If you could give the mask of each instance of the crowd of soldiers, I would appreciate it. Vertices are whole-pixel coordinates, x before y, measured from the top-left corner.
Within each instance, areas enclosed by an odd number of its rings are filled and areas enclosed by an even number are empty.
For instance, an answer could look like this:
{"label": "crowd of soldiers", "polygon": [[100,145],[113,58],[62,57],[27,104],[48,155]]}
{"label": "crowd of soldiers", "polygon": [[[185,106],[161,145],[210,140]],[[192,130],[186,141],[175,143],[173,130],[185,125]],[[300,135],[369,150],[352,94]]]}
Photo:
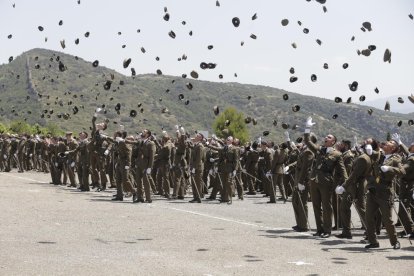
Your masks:
{"label": "crowd of soldiers", "polygon": [[[290,140],[289,133],[285,131],[285,142],[278,144],[260,139],[241,145],[237,138],[230,136],[223,140],[214,136],[206,137],[200,132],[191,137],[183,127],[177,126],[174,138],[164,131],[159,139],[146,128],[137,136],[129,136],[122,128],[110,136],[103,134],[107,127],[107,122],[97,123],[97,114],[93,117],[91,135],[84,131],[75,139],[72,132],[67,132],[65,137],[58,137],[2,134],[0,141],[0,170],[6,172],[16,167],[19,172],[33,170],[51,174],[52,180],[51,184],[75,187],[82,191],[90,191],[92,186],[97,192],[116,187],[116,193],[111,200],[122,201],[130,196],[134,203],[151,203],[154,195],[161,196],[171,200],[182,200],[191,189],[192,198],[191,203],[201,203],[203,198],[231,204],[234,196],[243,201],[246,195],[255,195],[260,193],[269,198],[268,203],[285,202],[291,197],[296,223],[292,230],[299,232],[311,231],[308,216],[308,202],[312,202],[316,224],[316,237],[330,238],[332,230],[343,230],[336,237],[342,239],[352,239],[351,226],[351,208],[353,205],[367,236],[362,242],[367,243],[366,248],[379,248],[377,236],[384,225],[394,250],[400,248],[398,237],[414,238],[413,230],[414,200],[413,188],[414,180],[414,142],[408,147],[403,144],[399,135],[394,133],[389,141],[378,141],[371,137],[359,144],[348,140],[339,141],[330,133],[318,143],[316,136],[310,131],[313,125],[312,118],[307,118],[304,136],[294,142]],[[398,224],[402,226],[402,231],[398,233],[392,219],[393,214],[398,216]],[[399,202],[398,212],[394,202]]]}

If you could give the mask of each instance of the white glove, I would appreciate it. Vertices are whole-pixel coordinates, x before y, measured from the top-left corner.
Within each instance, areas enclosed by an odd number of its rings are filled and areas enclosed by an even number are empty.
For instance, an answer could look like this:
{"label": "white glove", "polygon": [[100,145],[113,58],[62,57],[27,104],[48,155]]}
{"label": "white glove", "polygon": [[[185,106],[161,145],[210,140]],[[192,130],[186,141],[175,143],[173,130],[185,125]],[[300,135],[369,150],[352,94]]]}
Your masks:
{"label": "white glove", "polygon": [[233,177],[236,176],[236,170],[234,170],[233,173]]}
{"label": "white glove", "polygon": [[304,191],[306,187],[305,186],[305,185],[298,183],[298,187],[299,191]]}
{"label": "white glove", "polygon": [[389,166],[384,165],[380,167],[381,171],[385,173],[386,172],[387,172],[392,168]]}
{"label": "white glove", "polygon": [[148,175],[151,174],[151,168],[148,168],[147,167],[146,172]]}
{"label": "white glove", "polygon": [[315,123],[312,122],[312,117],[308,117],[306,121],[306,126],[305,124],[306,128],[311,128]]}
{"label": "white glove", "polygon": [[271,172],[269,170],[266,174],[266,177],[269,178],[270,178],[271,174]]}
{"label": "white glove", "polygon": [[194,167],[191,171],[192,174],[195,174],[195,169]]}
{"label": "white glove", "polygon": [[181,135],[185,135],[185,129],[182,127],[180,127],[180,131]]}
{"label": "white glove", "polygon": [[209,160],[212,164],[213,162],[214,164],[215,160],[214,158],[210,158]]}
{"label": "white glove", "polygon": [[129,166],[125,166],[125,170],[129,170],[131,168]]}
{"label": "white glove", "polygon": [[213,169],[210,169],[209,171],[209,175],[213,175]]}
{"label": "white glove", "polygon": [[74,166],[75,168],[75,162],[73,162],[75,161],[71,162],[70,166],[73,168]]}
{"label": "white glove", "polygon": [[337,186],[335,190],[336,194],[340,195],[344,193],[345,191],[344,187],[342,186]]}
{"label": "white glove", "polygon": [[58,167],[58,163],[56,162],[54,163],[55,167]]}
{"label": "white glove", "polygon": [[64,155],[68,155],[69,153],[69,151],[65,151],[64,154]]}
{"label": "white glove", "polygon": [[284,174],[288,174],[289,168],[289,166],[285,166],[283,169]]}
{"label": "white glove", "polygon": [[205,144],[208,145],[210,144],[207,140]]}
{"label": "white glove", "polygon": [[106,156],[109,154],[109,150],[107,148],[104,153],[105,157]]}
{"label": "white glove", "polygon": [[414,201],[414,192],[413,190],[413,194],[412,197]]}
{"label": "white glove", "polygon": [[179,126],[177,125],[175,125],[175,129],[178,131],[179,130]]}
{"label": "white glove", "polygon": [[122,142],[125,140],[121,138],[123,137],[119,137],[119,136],[115,138],[116,142],[119,142],[117,143]]}
{"label": "white glove", "polygon": [[371,145],[369,144],[365,146],[365,150],[367,154],[367,155],[371,156],[373,152],[373,149]]}
{"label": "white glove", "polygon": [[218,167],[215,167],[214,170],[215,173],[219,172],[218,171]]}
{"label": "white glove", "polygon": [[242,171],[244,173],[246,173],[247,172],[245,168],[243,168]]}
{"label": "white glove", "polygon": [[357,148],[358,146],[358,137],[356,136],[354,136],[354,147]]}
{"label": "white glove", "polygon": [[6,159],[7,159],[7,155],[3,155],[3,158]]}
{"label": "white glove", "polygon": [[217,140],[217,136],[214,134],[213,133],[212,138],[213,140]]}
{"label": "white glove", "polygon": [[290,140],[289,132],[287,131],[284,132],[285,137],[285,141],[289,142]]}
{"label": "white glove", "polygon": [[32,157],[33,155],[34,154],[29,154],[29,157]]}
{"label": "white glove", "polygon": [[258,160],[263,160],[265,158],[263,157],[259,157]]}
{"label": "white glove", "polygon": [[401,137],[398,133],[393,133],[395,134],[392,134],[391,138],[399,144],[397,145],[401,145],[402,144]]}

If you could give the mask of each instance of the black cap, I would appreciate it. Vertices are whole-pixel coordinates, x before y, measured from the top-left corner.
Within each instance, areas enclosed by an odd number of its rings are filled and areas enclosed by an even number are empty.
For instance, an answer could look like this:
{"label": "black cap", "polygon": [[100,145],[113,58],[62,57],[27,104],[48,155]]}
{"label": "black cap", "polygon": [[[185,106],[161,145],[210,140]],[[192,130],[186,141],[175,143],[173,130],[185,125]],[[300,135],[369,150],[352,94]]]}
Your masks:
{"label": "black cap", "polygon": [[223,79],[223,75],[221,74],[219,74],[219,79]]}
{"label": "black cap", "polygon": [[363,27],[369,31],[372,31],[372,27],[370,22],[364,22],[362,25]]}
{"label": "black cap", "polygon": [[59,61],[59,71],[63,72],[64,71],[68,68],[61,62],[63,61]]}
{"label": "black cap", "polygon": [[303,137],[298,137],[296,140],[297,143],[301,143],[303,141]]}
{"label": "black cap", "polygon": [[300,110],[300,106],[299,105],[296,105],[292,106],[292,111],[294,112],[298,112]]}
{"label": "black cap", "polygon": [[410,119],[409,121],[408,119],[408,125],[410,126],[414,125],[414,120]]}
{"label": "black cap", "polygon": [[232,20],[232,25],[233,23],[234,27],[239,27],[240,23],[240,19],[238,17],[234,17]]}
{"label": "black cap", "polygon": [[257,39],[257,36],[255,34],[251,34],[250,37],[251,38],[253,39]]}
{"label": "black cap", "polygon": [[252,16],[252,20],[256,20],[257,18],[257,13],[256,13]]}
{"label": "black cap", "polygon": [[323,6],[323,10],[325,14],[327,11],[327,10],[326,6]]}
{"label": "black cap", "polygon": [[292,75],[293,74],[295,73],[295,70],[292,66],[289,71]]}
{"label": "black cap", "polygon": [[90,33],[89,31],[84,34],[84,35],[87,39],[89,37]]}
{"label": "black cap", "polygon": [[204,62],[200,63],[200,68],[203,69],[203,70],[208,68],[208,64]]}
{"label": "black cap", "polygon": [[129,116],[133,118],[136,117],[137,113],[137,111],[135,110],[131,110]]}
{"label": "black cap", "polygon": [[354,41],[355,40],[355,36],[352,36],[351,41]]}
{"label": "black cap", "polygon": [[100,61],[96,60],[92,63],[93,67],[98,67],[99,66],[99,62]]}
{"label": "black cap", "polygon": [[263,131],[262,135],[263,133],[263,136],[268,136],[270,133],[270,131],[266,130],[267,131]]}
{"label": "black cap", "polygon": [[410,14],[408,15],[411,20],[413,20],[414,18],[412,14]]}
{"label": "black cap", "polygon": [[190,100],[187,99],[184,104],[187,105],[190,103]]}
{"label": "black cap", "polygon": [[219,107],[218,106],[214,106],[213,109],[214,114],[217,116],[219,113]]}
{"label": "black cap", "polygon": [[121,107],[121,104],[119,103],[117,103],[115,107],[116,112],[117,111],[120,111]]}
{"label": "black cap", "polygon": [[157,75],[162,75],[162,71],[159,69],[156,70]]}
{"label": "black cap", "polygon": [[287,129],[291,126],[288,124],[283,122],[282,125],[282,126],[283,129]]}
{"label": "black cap", "polygon": [[104,89],[106,90],[110,90],[112,82],[113,81],[107,80],[105,84],[104,85]]}
{"label": "black cap", "polygon": [[375,50],[376,50],[376,46],[374,45],[369,45],[368,48],[371,52]]}
{"label": "black cap", "polygon": [[146,53],[146,51],[144,47],[141,47],[141,51],[142,53]]}
{"label": "black cap", "polygon": [[14,57],[13,59],[13,56],[10,56],[8,60],[9,62],[9,63],[13,61]]}
{"label": "black cap", "polygon": [[193,85],[191,83],[187,83],[186,86],[189,90],[192,90],[193,89]]}
{"label": "black cap", "polygon": [[13,38],[12,37],[12,34],[10,34],[6,37],[9,39]]}
{"label": "black cap", "polygon": [[246,124],[249,124],[252,120],[252,118],[250,117],[246,117],[244,121],[245,121]]}
{"label": "black cap", "polygon": [[128,58],[129,59],[125,59],[123,62],[123,68],[126,69],[130,64],[132,60],[130,59],[132,58]]}
{"label": "black cap", "polygon": [[284,94],[283,97],[283,98],[285,101],[289,99],[289,98],[288,94]]}
{"label": "black cap", "polygon": [[230,125],[231,123],[231,121],[229,120],[225,120],[224,124],[226,127]]}
{"label": "black cap", "polygon": [[361,54],[368,57],[369,56],[371,55],[371,51],[369,49],[365,49],[361,51]]}
{"label": "black cap", "polygon": [[291,129],[294,130],[298,129],[299,127],[299,125],[295,124],[294,124]]}
{"label": "black cap", "polygon": [[290,82],[293,83],[297,81],[299,79],[297,77],[293,76],[291,77],[290,78]]}
{"label": "black cap", "polygon": [[211,69],[215,69],[217,65],[218,64],[212,63],[208,63],[208,68]]}
{"label": "black cap", "polygon": [[174,31],[171,30],[168,34],[171,38],[175,39],[176,37],[176,33],[175,35]]}
{"label": "black cap", "polygon": [[308,34],[309,33],[309,29],[305,28],[303,29],[303,33]]}
{"label": "black cap", "polygon": [[316,82],[317,80],[317,76],[314,74],[311,75],[311,80],[312,82]]}
{"label": "black cap", "polygon": [[63,24],[63,20],[60,20],[58,23],[59,26],[62,26]]}
{"label": "black cap", "polygon": [[197,72],[196,71],[192,71],[190,74],[191,77],[195,79],[197,79],[199,76]]}
{"label": "black cap", "polygon": [[219,7],[220,7],[220,2],[217,0],[216,1],[216,6]]}
{"label": "black cap", "polygon": [[401,127],[402,123],[402,121],[399,121],[397,124],[398,127]]}
{"label": "black cap", "polygon": [[249,95],[248,97],[247,95],[247,100],[249,100],[253,97]]}
{"label": "black cap", "polygon": [[79,43],[79,38],[75,39],[75,44],[78,45]]}
{"label": "black cap", "polygon": [[274,119],[272,123],[274,125],[272,126],[277,126],[277,122],[278,123],[276,119]]}
{"label": "black cap", "polygon": [[293,43],[291,44],[294,49],[298,48],[297,47],[297,44],[295,43]]}
{"label": "black cap", "polygon": [[374,89],[375,93],[379,94],[379,89],[377,87]]}
{"label": "black cap", "polygon": [[404,99],[403,101],[402,97],[398,97],[398,102],[402,104],[404,103]]}
{"label": "black cap", "polygon": [[283,19],[281,22],[282,26],[287,26],[289,24],[289,20],[287,19]]}
{"label": "black cap", "polygon": [[409,101],[413,103],[414,103],[414,97],[412,93],[411,96],[408,96]]}
{"label": "black cap", "polygon": [[65,40],[61,40],[60,43],[60,44],[63,50],[64,48],[65,50],[66,45],[65,44]]}
{"label": "black cap", "polygon": [[337,119],[338,118],[338,114],[334,114],[332,117],[332,119]]}
{"label": "black cap", "polygon": [[342,67],[344,68],[342,69],[347,69],[349,65],[347,64],[349,63],[344,63]]}
{"label": "black cap", "polygon": [[183,100],[184,98],[184,94],[179,94],[178,98],[179,96],[179,100]]}
{"label": "black cap", "polygon": [[389,101],[386,101],[386,103],[384,109],[386,111],[390,111],[390,105]]}
{"label": "black cap", "polygon": [[385,62],[391,63],[391,51],[388,49],[386,49],[384,53],[383,60]]}
{"label": "black cap", "polygon": [[349,97],[347,100],[347,104],[351,103],[352,101],[352,97]]}
{"label": "black cap", "polygon": [[363,95],[362,94],[359,98],[359,101],[363,102],[364,100],[365,102],[366,97]]}
{"label": "black cap", "polygon": [[358,83],[359,82],[356,81],[352,82],[352,84],[349,84],[349,89],[353,92],[357,91],[358,87]]}
{"label": "black cap", "polygon": [[215,47],[212,45],[208,45],[207,48],[209,50],[211,50]]}
{"label": "black cap", "polygon": [[162,18],[166,21],[169,21],[170,17],[170,14],[169,13],[165,13],[164,17]]}
{"label": "black cap", "polygon": [[257,120],[254,118],[252,118],[252,121],[253,125],[257,125]]}
{"label": "black cap", "polygon": [[335,97],[334,101],[337,103],[341,103],[342,102],[342,98],[338,97]]}
{"label": "black cap", "polygon": [[323,67],[324,69],[328,69],[329,67],[330,66],[326,63],[324,63]]}
{"label": "black cap", "polygon": [[42,32],[44,29],[42,26],[38,26],[38,30]]}
{"label": "black cap", "polygon": [[316,39],[317,44],[320,45],[322,44],[322,41],[320,39]]}

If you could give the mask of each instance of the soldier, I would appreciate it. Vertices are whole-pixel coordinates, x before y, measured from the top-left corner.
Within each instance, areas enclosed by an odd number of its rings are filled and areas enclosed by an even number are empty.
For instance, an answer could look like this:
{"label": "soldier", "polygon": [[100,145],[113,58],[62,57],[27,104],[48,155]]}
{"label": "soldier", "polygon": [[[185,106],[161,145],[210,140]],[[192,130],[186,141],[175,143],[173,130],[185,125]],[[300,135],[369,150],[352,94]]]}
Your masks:
{"label": "soldier", "polygon": [[284,164],[287,154],[287,149],[286,145],[281,145],[281,147],[277,146],[274,150],[274,152],[272,160],[271,175],[270,196],[270,201],[267,203],[276,203],[276,187],[278,187],[282,197],[280,198],[283,199],[285,203],[287,199],[285,191],[283,184],[284,166]]}
{"label": "soldier", "polygon": [[173,145],[169,136],[167,132],[163,130],[163,134],[161,144],[155,139],[153,139],[158,149],[158,153],[156,157],[158,161],[158,165],[157,182],[159,187],[159,191],[163,191],[163,196],[168,199],[170,199],[170,177],[171,155]]}
{"label": "soldier", "polygon": [[259,153],[257,149],[258,145],[257,141],[254,141],[251,147],[246,150],[246,157],[245,166],[243,170],[243,172],[245,172],[247,177],[248,195],[256,195],[255,183],[256,183],[258,173],[258,169]]}
{"label": "soldier", "polygon": [[207,148],[205,167],[209,167],[208,175],[209,183],[209,187],[212,187],[212,190],[210,196],[206,199],[211,200],[216,200],[217,193],[222,192],[222,187],[219,179],[218,172],[217,162],[219,159],[219,153],[216,151],[208,147],[208,145],[217,146],[218,146],[217,142],[213,139],[211,139],[210,142],[206,143]]}
{"label": "soldier", "polygon": [[[296,163],[290,164],[288,165],[288,172],[292,166],[295,166],[294,185],[292,195],[292,205],[294,210],[296,225],[292,227],[294,231],[301,232],[305,232],[309,231],[307,198],[310,188],[310,175],[312,168],[313,163],[315,156],[313,152],[304,144],[300,149]],[[317,141],[315,135],[311,134],[309,139],[315,145]],[[285,132],[286,141],[290,144],[289,132]]]}
{"label": "soldier", "polygon": [[270,190],[269,192],[270,182],[270,178],[269,180],[270,175],[273,155],[266,142],[267,141],[261,141],[261,150],[259,154],[260,155],[259,160],[259,178],[261,182],[263,189],[264,197],[266,197],[270,196]]}
{"label": "soldier", "polygon": [[378,146],[376,140],[370,139],[370,144],[365,145],[363,152],[355,160],[349,178],[341,185],[337,187],[335,191],[338,195],[342,195],[342,199],[340,205],[340,210],[341,214],[340,217],[342,221],[342,233],[336,236],[337,238],[344,239],[352,239],[351,228],[351,207],[353,203],[365,229],[366,223],[365,217],[366,215],[366,207],[365,194],[367,178],[372,172],[372,158],[376,158],[375,155],[371,157],[373,150],[378,151]]}
{"label": "soldier", "polygon": [[7,161],[7,167],[9,170],[9,171],[15,166],[17,166],[19,171],[20,171],[19,164],[17,158],[18,146],[20,141],[17,139],[17,135],[13,134],[11,135],[10,144],[10,148]]}
{"label": "soldier", "polygon": [[96,124],[97,117],[95,114],[92,119],[92,125],[91,140],[90,147],[91,145],[90,156],[90,163],[92,182],[93,186],[99,187],[97,191],[106,190],[107,180],[105,169],[105,157],[109,154],[108,145],[106,141],[107,136],[102,133],[107,128],[107,124],[105,122]]}
{"label": "soldier", "polygon": [[19,173],[23,173],[25,168],[24,166],[25,162],[25,147],[27,140],[27,135],[25,134],[21,135],[21,136],[19,141],[17,150],[16,155],[18,171]]}
{"label": "soldier", "polygon": [[335,189],[334,180],[334,173],[338,174],[337,179],[344,181],[348,178],[341,154],[333,148],[336,142],[336,137],[331,134],[327,135],[324,140],[323,146],[317,145],[310,140],[310,129],[314,124],[311,117],[309,117],[306,122],[306,126],[304,140],[307,146],[315,155],[315,161],[311,181],[311,195],[317,228],[317,232],[313,236],[319,236],[323,238],[327,238],[331,236],[332,224],[332,194]]}
{"label": "soldier", "polygon": [[414,239],[414,225],[412,217],[413,214],[412,211],[414,209],[411,204],[412,200],[414,200],[414,143],[412,143],[408,149],[402,142],[399,134],[395,133],[392,137],[398,144],[402,152],[404,152],[406,156],[402,163],[402,168],[405,172],[405,175],[401,176],[400,183],[399,195],[401,215],[400,216],[401,221],[405,231],[402,231],[401,236],[408,235],[410,239]]}
{"label": "soldier", "polygon": [[190,203],[201,203],[201,198],[204,196],[203,191],[203,182],[202,178],[204,169],[205,155],[204,147],[202,143],[204,137],[201,133],[197,133],[194,139],[194,146],[192,152],[191,163],[191,173],[193,200],[190,201]]}
{"label": "soldier", "polygon": [[[76,154],[69,154],[65,157],[67,157],[66,161],[64,165],[65,174],[69,177],[70,185],[67,186],[70,187],[77,187],[75,177],[75,172],[76,158]],[[71,132],[66,132],[66,151],[73,151],[77,149],[78,145],[77,141],[72,137],[73,133]]]}
{"label": "soldier", "polygon": [[127,135],[126,131],[116,131],[115,134],[115,143],[113,144],[114,156],[117,158],[114,160],[115,166],[115,175],[117,191],[116,196],[111,200],[116,201],[123,201],[124,191],[124,187],[127,192],[131,192],[134,196],[133,201],[137,198],[135,198],[137,192],[136,191],[129,180],[129,174],[131,162],[131,146],[127,144],[125,140]]}
{"label": "soldier", "polygon": [[155,155],[156,147],[154,142],[150,140],[151,135],[151,131],[146,129],[145,128],[141,134],[142,143],[140,148],[141,160],[138,162],[136,161],[137,168],[135,172],[136,173],[137,195],[137,200],[134,202],[144,202],[143,198],[143,189],[142,185],[144,186],[145,194],[146,201],[145,202],[150,203],[152,202],[151,195],[151,173],[153,165]]}
{"label": "soldier", "polygon": [[187,150],[185,140],[186,137],[184,128],[176,126],[176,130],[177,140],[175,145],[174,164],[173,166],[174,170],[175,179],[173,193],[173,198],[184,199],[185,189],[185,185],[187,166],[187,161],[185,158]]}
{"label": "soldier", "polygon": [[400,249],[400,244],[397,238],[396,229],[392,222],[392,212],[394,200],[393,186],[396,176],[405,174],[404,169],[399,167],[402,158],[397,154],[398,146],[397,142],[392,140],[385,143],[382,148],[384,152],[385,156],[381,156],[378,161],[373,162],[372,167],[372,173],[368,178],[368,182],[367,186],[368,192],[367,196],[366,217],[367,236],[369,244],[364,248],[378,248],[379,244],[376,237],[375,228],[375,216],[378,210],[380,209],[382,221],[387,231],[390,241],[390,242],[394,249]]}
{"label": "soldier", "polygon": [[219,147],[211,145],[206,146],[212,149],[218,151],[219,155],[218,164],[217,163],[218,169],[218,175],[220,183],[222,187],[221,196],[221,202],[225,202],[229,204],[233,203],[232,202],[232,198],[231,189],[236,172],[237,159],[237,154],[233,145],[233,136],[227,136],[226,143],[223,147]]}
{"label": "soldier", "polygon": [[[241,174],[242,168],[241,161],[242,149],[240,146],[240,140],[236,138],[234,138],[234,143],[233,143],[236,153],[236,161],[237,163],[236,168],[235,183],[234,181],[237,190],[238,198],[241,200],[245,199],[244,198],[244,190],[243,183],[241,178]],[[234,192],[231,193],[234,194]]]}
{"label": "soldier", "polygon": [[88,145],[89,143],[88,138],[88,134],[84,131],[83,131],[79,133],[79,141],[78,146],[77,148],[73,150],[73,154],[77,154],[78,156],[77,161],[78,159],[77,165],[78,181],[79,179],[80,188],[79,186],[80,191],[90,191],[89,184],[89,154]]}
{"label": "soldier", "polygon": [[25,166],[26,170],[31,170],[35,169],[35,149],[37,141],[36,140],[33,136],[29,136],[27,142],[26,141],[25,154]]}

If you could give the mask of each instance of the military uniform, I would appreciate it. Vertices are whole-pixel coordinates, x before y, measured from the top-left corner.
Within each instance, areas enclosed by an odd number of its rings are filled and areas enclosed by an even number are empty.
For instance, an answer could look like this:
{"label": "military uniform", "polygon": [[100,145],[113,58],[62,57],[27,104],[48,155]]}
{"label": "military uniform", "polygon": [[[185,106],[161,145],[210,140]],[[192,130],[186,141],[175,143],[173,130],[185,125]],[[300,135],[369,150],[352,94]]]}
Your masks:
{"label": "military uniform", "polygon": [[335,177],[341,181],[345,181],[347,178],[347,174],[341,153],[333,148],[328,148],[319,146],[310,141],[310,134],[305,132],[304,139],[305,143],[309,149],[315,154],[315,162],[311,178],[311,195],[317,229],[317,234],[324,234],[324,236],[329,237],[332,229],[332,195],[336,187],[334,181],[334,174],[339,174]]}
{"label": "military uniform", "polygon": [[287,156],[287,148],[283,148],[278,147],[278,148],[274,150],[274,154],[273,154],[271,171],[272,177],[272,182],[270,186],[270,203],[276,203],[276,186],[279,187],[279,190],[281,194],[283,200],[286,201],[287,199],[283,183],[284,163]]}
{"label": "military uniform", "polygon": [[245,169],[248,174],[247,173],[247,178],[248,194],[253,195],[257,194],[256,193],[256,179],[258,176],[258,169],[259,153],[258,151],[251,148],[249,149],[251,150],[247,151],[245,165]]}
{"label": "military uniform", "polygon": [[90,157],[90,163],[92,183],[95,186],[99,187],[99,189],[104,190],[106,189],[107,181],[106,173],[105,169],[106,165],[105,160],[105,153],[109,145],[105,141],[106,137],[102,135],[96,128],[95,122],[97,121],[95,115],[92,120],[91,146]]}
{"label": "military uniform", "polygon": [[[67,160],[65,161],[64,168],[66,174],[69,178],[70,184],[69,186],[74,187],[76,187],[75,168],[76,162],[77,162],[77,158],[76,154],[69,153],[67,156]],[[67,151],[74,151],[78,146],[78,142],[74,139],[69,140],[71,141],[67,141],[66,150]]]}
{"label": "military uniform", "polygon": [[204,197],[203,188],[204,184],[202,179],[204,168],[205,156],[205,152],[203,144],[201,142],[197,142],[194,146],[192,150],[191,164],[192,184],[193,199],[196,201],[200,202],[201,198]]}
{"label": "military uniform", "polygon": [[[296,225],[299,231],[308,231],[308,213],[307,199],[310,188],[310,175],[312,168],[313,162],[315,157],[314,153],[305,146],[300,152],[297,159],[295,166],[294,185],[292,196],[292,204],[294,211],[296,221]],[[304,190],[299,190],[298,184],[305,186]]]}
{"label": "military uniform", "polygon": [[158,153],[156,157],[158,161],[157,179],[158,187],[158,191],[162,191],[162,195],[167,198],[170,198],[170,174],[171,158],[171,154],[173,145],[169,139],[160,146],[157,141],[156,143],[158,146]]}
{"label": "military uniform", "polygon": [[[376,223],[375,218],[376,214],[380,209],[382,221],[387,231],[392,246],[396,245],[398,241],[395,227],[392,221],[392,212],[394,201],[394,194],[393,187],[396,176],[404,173],[403,169],[399,168],[399,164],[401,163],[401,157],[397,154],[391,154],[387,156],[381,156],[379,161],[372,162],[372,170],[368,180],[367,189],[368,189],[366,209],[366,217],[367,237],[370,245],[378,245],[375,230]],[[382,166],[391,166],[390,171],[384,172],[379,168]]]}
{"label": "military uniform", "polygon": [[151,197],[151,185],[150,180],[151,174],[148,169],[152,170],[155,155],[156,147],[154,142],[149,139],[145,139],[142,143],[140,150],[142,157],[141,161],[135,163],[138,168],[136,171],[136,175],[139,180],[137,183],[137,191],[138,201],[143,201],[143,187],[144,185],[145,197],[147,202],[152,202]]}
{"label": "military uniform", "polygon": [[355,203],[355,207],[358,214],[364,227],[365,227],[366,223],[365,219],[366,211],[366,202],[365,198],[366,184],[366,179],[370,174],[372,170],[372,163],[371,158],[367,154],[363,153],[356,158],[353,165],[352,171],[349,176],[349,177],[342,186],[345,188],[345,192],[342,196],[340,207],[342,226],[343,227],[342,234],[343,237],[351,237],[351,207],[353,202]]}
{"label": "military uniform", "polygon": [[136,191],[132,185],[129,179],[128,175],[131,168],[131,145],[126,144],[124,140],[117,141],[113,145],[113,149],[115,153],[115,177],[116,181],[117,193],[115,199],[123,200],[124,190],[133,194],[136,194]]}
{"label": "military uniform", "polygon": [[176,143],[176,147],[174,157],[174,164],[173,166],[175,179],[173,193],[173,197],[177,197],[180,199],[184,199],[185,189],[185,183],[187,166],[186,153],[187,149],[186,148],[185,139],[185,135],[179,135]]}

